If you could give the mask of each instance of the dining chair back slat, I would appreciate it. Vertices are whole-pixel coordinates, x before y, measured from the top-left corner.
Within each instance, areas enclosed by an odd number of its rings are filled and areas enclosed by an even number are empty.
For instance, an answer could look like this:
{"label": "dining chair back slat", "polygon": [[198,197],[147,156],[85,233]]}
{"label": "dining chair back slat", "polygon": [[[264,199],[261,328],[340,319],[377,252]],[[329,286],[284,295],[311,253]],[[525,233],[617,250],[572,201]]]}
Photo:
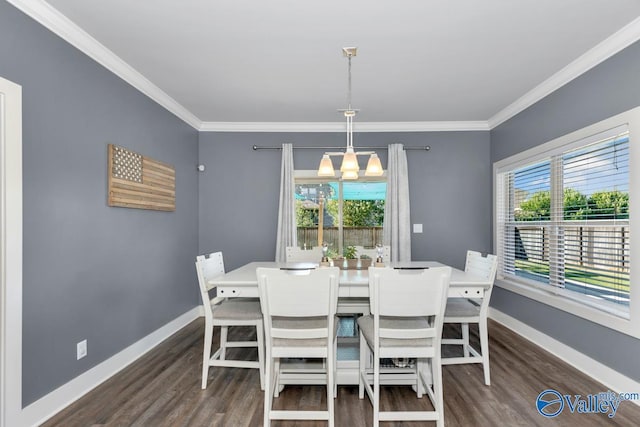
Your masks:
{"label": "dining chair back slat", "polygon": [[201,296],[203,303],[203,308],[206,319],[212,319],[212,304],[206,304],[205,301],[211,301],[215,305],[221,301],[221,299],[217,299],[211,300],[208,293],[215,288],[215,285],[210,285],[208,284],[210,280],[218,276],[225,274],[224,262],[222,252],[216,252],[206,255],[199,255],[196,259],[196,268]]}
{"label": "dining chair back slat", "polygon": [[495,255],[489,254],[484,258],[480,252],[472,251],[468,251],[465,266],[465,271],[474,275],[485,278],[490,282],[494,281],[497,269],[497,256]]}
{"label": "dining chair back slat", "polygon": [[[278,270],[270,272],[268,276],[269,286],[265,291],[265,297],[268,301],[269,307],[270,316],[302,317],[325,316],[329,314],[331,294],[331,286],[318,286],[318,281],[329,280],[324,277],[330,277],[331,269],[315,269],[290,271],[286,270]],[[257,275],[264,274],[264,270],[258,269]],[[297,304],[291,304],[293,300]]]}
{"label": "dining chair back slat", "polygon": [[442,304],[446,297],[446,292],[440,286],[431,286],[430,283],[437,283],[437,279],[442,275],[442,270],[437,268],[420,270],[397,270],[390,268],[383,268],[369,267],[369,277],[374,279],[369,281],[369,295],[377,295],[371,302],[371,313],[375,314],[379,312],[380,316],[400,316],[404,317],[431,316],[439,312],[442,308]]}
{"label": "dining chair back slat", "polygon": [[299,247],[295,246],[287,246],[286,251],[286,262],[311,262],[320,263],[322,258],[322,247],[318,246],[307,249],[303,249]]}

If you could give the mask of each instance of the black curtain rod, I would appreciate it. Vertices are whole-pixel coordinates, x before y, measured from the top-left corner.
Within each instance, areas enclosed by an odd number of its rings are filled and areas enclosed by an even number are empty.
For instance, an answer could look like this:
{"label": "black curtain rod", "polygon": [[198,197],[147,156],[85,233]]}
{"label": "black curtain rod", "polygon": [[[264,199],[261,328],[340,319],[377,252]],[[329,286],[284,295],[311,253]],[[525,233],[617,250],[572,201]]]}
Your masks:
{"label": "black curtain rod", "polygon": [[[294,146],[293,149],[304,149],[327,150],[338,150],[342,148],[333,146],[332,147],[326,146],[300,146],[298,147]],[[280,146],[263,146],[253,145],[252,149],[255,151],[258,150],[280,150],[283,148]],[[404,147],[404,150],[412,150],[429,151],[431,146],[423,146],[421,147]],[[376,146],[378,147],[370,146],[359,146],[355,149],[373,150],[378,149],[383,149],[384,147]]]}

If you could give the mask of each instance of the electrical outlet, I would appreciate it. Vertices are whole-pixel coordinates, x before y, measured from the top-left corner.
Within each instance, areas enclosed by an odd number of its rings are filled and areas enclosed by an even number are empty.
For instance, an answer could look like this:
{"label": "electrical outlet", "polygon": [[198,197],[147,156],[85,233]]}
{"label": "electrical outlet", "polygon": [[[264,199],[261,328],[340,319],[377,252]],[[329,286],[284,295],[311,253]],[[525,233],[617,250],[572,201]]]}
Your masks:
{"label": "electrical outlet", "polygon": [[77,360],[78,360],[87,356],[87,341],[86,339],[76,344],[78,345],[77,346]]}

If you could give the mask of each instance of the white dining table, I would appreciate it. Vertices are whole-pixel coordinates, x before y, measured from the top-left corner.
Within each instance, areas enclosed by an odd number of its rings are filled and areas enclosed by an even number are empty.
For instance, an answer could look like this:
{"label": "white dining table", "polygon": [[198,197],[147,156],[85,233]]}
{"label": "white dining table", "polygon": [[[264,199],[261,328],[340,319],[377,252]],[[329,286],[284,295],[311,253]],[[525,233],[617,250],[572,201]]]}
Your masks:
{"label": "white dining table", "polygon": [[[318,267],[318,263],[251,262],[245,265],[209,280],[208,287],[217,289],[217,296],[229,298],[259,298],[256,270],[259,267],[299,270]],[[361,270],[341,270],[339,279],[338,314],[349,315],[369,312],[369,290],[368,269]],[[338,357],[336,381],[338,385],[358,385],[358,338],[338,338]],[[452,267],[452,272],[448,294],[449,298],[483,298],[485,292],[490,286],[486,279]],[[281,373],[281,384],[323,384],[324,378],[323,368],[308,362],[288,362],[287,367]],[[415,384],[415,377],[412,370],[392,369],[381,370],[386,374],[382,384]],[[432,261],[413,261],[401,263],[389,263],[388,267],[409,269],[441,267],[445,264]],[[424,374],[430,378],[429,373]]]}
{"label": "white dining table", "polygon": [[[216,287],[218,296],[230,298],[243,297],[259,297],[256,272],[257,267],[298,269],[318,267],[318,263],[289,263],[267,262],[251,262],[227,273],[209,280],[208,284],[210,288]],[[452,267],[449,291],[449,297],[474,298],[482,298],[486,290],[490,287],[490,283],[484,278]],[[368,298],[369,294],[368,279],[368,269],[361,270],[340,270],[338,298]],[[390,263],[389,266],[395,268],[426,268],[441,267],[446,265],[433,261],[414,261],[399,263]]]}

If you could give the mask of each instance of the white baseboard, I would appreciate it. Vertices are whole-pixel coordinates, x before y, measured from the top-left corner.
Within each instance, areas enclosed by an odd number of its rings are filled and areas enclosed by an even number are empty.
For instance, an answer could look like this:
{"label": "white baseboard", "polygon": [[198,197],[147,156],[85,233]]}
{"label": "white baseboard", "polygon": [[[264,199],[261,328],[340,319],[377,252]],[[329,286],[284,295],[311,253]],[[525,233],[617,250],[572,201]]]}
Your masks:
{"label": "white baseboard", "polygon": [[23,409],[21,415],[20,426],[38,426],[80,398],[100,384],[105,381],[154,348],[170,336],[184,327],[199,317],[203,315],[202,307],[198,306],[187,312],[98,365],[82,374]]}
{"label": "white baseboard", "polygon": [[[496,309],[489,307],[488,317],[492,319],[520,335],[527,340],[532,342],[589,376],[600,382],[612,391],[619,392],[637,392],[640,388],[640,383],[587,356],[571,347]],[[640,400],[631,400],[632,403],[640,406]],[[603,392],[608,390],[592,390],[593,393]]]}

